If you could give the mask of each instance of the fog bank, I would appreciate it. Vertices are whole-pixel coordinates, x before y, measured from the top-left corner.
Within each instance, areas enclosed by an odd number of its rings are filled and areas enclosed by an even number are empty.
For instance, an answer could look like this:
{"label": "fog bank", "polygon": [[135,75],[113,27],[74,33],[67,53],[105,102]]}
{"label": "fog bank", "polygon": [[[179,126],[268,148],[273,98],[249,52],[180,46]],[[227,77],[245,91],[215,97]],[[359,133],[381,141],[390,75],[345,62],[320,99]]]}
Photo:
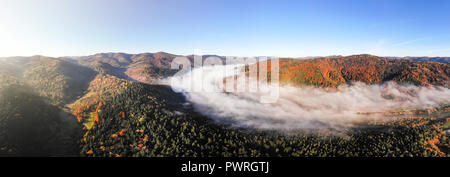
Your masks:
{"label": "fog bank", "polygon": [[[450,89],[442,87],[423,87],[399,85],[394,82],[389,82],[378,85],[367,85],[363,83],[354,83],[350,85],[342,86],[332,91],[321,88],[309,87],[279,86],[279,98],[275,103],[265,104],[260,102],[260,96],[267,94],[260,92],[241,92],[233,93],[192,91],[196,89],[201,90],[201,86],[211,89],[221,90],[222,78],[227,76],[226,72],[229,68],[222,66],[195,68],[190,73],[180,76],[175,76],[164,81],[176,90],[184,91],[183,93],[197,111],[220,122],[230,124],[237,127],[249,127],[259,129],[290,130],[304,129],[337,128],[349,126],[352,121],[369,117],[359,113],[374,112],[380,112],[429,108],[450,103]],[[380,115],[370,115],[374,117],[383,117]]]}

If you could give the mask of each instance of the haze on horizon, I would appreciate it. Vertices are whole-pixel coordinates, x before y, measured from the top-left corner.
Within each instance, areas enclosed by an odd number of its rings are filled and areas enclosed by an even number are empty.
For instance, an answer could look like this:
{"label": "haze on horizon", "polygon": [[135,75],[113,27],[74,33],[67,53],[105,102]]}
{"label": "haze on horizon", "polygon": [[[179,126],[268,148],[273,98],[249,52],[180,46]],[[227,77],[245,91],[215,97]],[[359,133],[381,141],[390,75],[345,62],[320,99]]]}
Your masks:
{"label": "haze on horizon", "polygon": [[191,54],[200,49],[203,54],[212,54],[232,56],[268,56],[295,57],[361,54],[366,53],[381,56],[450,56],[450,26],[449,20],[450,1],[444,0],[425,1],[413,0],[346,0],[338,1],[334,0],[266,1],[248,0],[244,1],[232,0],[217,0],[213,1],[201,0],[185,1],[171,0],[66,0],[1,0],[0,13],[0,57],[42,55],[55,57],[88,55],[104,52],[115,52],[136,53],[161,51],[183,55]]}

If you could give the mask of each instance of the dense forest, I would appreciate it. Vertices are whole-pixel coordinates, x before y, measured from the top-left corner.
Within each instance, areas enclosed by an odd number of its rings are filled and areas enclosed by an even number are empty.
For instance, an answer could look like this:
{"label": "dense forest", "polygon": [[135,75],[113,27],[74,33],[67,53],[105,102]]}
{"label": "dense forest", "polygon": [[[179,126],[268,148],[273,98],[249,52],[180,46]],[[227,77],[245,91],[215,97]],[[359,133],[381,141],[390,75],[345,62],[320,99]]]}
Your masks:
{"label": "dense forest", "polygon": [[390,59],[400,59],[400,60],[404,59],[417,61],[430,62],[428,61],[437,62],[446,63],[450,63],[450,57],[387,57]]}
{"label": "dense forest", "polygon": [[[134,83],[110,99],[100,101],[88,111],[93,118],[92,126],[87,129],[81,142],[82,146],[81,156],[111,156],[116,157],[131,156],[135,157],[144,156],[280,156],[390,156],[446,156],[449,141],[442,130],[450,125],[450,120],[419,117],[360,125],[366,127],[352,130],[344,136],[338,136],[328,133],[316,133],[261,131],[238,129],[218,124],[212,120],[191,111],[183,105],[184,101],[182,96],[172,92],[169,87]],[[173,95],[171,98],[166,95]]]}
{"label": "dense forest", "polygon": [[[161,52],[140,54],[107,53],[73,59],[44,57],[40,56],[4,58],[0,58],[0,156],[77,156],[100,157],[143,157],[222,156],[226,157],[243,156],[259,157],[265,156],[323,157],[328,156],[427,157],[438,157],[449,156],[449,138],[446,132],[450,128],[449,107],[445,105],[439,110],[445,116],[417,115],[380,121],[364,121],[337,134],[331,132],[311,130],[283,132],[236,128],[221,124],[195,111],[182,94],[173,92],[169,86],[157,85],[157,80],[174,74],[176,70],[170,70],[170,62],[177,56]],[[411,83],[418,85],[439,85],[448,87],[450,71],[448,63],[426,62],[419,62],[408,60],[391,60],[372,56],[362,55],[341,58],[336,57],[302,60],[284,59],[280,61],[282,81],[290,83],[332,87],[354,81],[358,81],[375,84],[390,80]]]}
{"label": "dense forest", "polygon": [[2,75],[2,80],[0,88],[0,156],[77,156],[79,149],[78,140],[82,131],[82,126],[75,121],[75,117],[70,114],[51,104],[44,98],[24,83],[18,82],[16,78],[12,78],[8,76]]}
{"label": "dense forest", "polygon": [[[402,84],[409,84],[423,86],[440,86],[449,87],[450,73],[450,67],[449,63],[430,62],[423,62],[411,60],[400,59],[396,60],[388,59],[370,55],[356,55],[345,57],[326,57],[320,58],[299,60],[293,59],[280,59],[279,68],[280,66],[280,81],[282,84],[303,85],[311,85],[323,87],[336,87],[345,84],[350,84],[353,82],[363,82],[367,84],[379,84],[388,81],[395,81]],[[266,72],[271,73],[270,68]],[[251,67],[257,67],[256,64]]]}
{"label": "dense forest", "polygon": [[50,103],[59,107],[63,107],[68,103],[75,100],[79,96],[83,95],[84,90],[86,90],[91,80],[98,74],[93,70],[85,66],[80,65],[67,59],[55,58],[40,56],[34,56],[32,57],[21,57],[0,59],[0,65],[6,68],[1,70],[4,75],[14,76],[16,81],[23,82],[31,87],[36,92]]}

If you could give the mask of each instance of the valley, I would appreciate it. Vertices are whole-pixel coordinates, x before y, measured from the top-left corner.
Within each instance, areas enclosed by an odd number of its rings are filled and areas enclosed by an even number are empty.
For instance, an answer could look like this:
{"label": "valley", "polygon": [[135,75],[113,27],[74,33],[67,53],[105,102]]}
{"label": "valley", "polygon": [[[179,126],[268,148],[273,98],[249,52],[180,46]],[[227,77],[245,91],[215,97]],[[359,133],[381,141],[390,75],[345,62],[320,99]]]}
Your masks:
{"label": "valley", "polygon": [[[178,70],[170,69],[170,64],[178,55],[160,52],[138,54],[104,53],[74,58],[67,57],[55,58],[41,56],[0,58],[0,74],[1,80],[0,109],[0,156],[71,156],[96,157],[310,157],[447,157],[449,152],[448,126],[449,122],[449,92],[450,68],[448,62],[421,61],[424,59],[391,59],[368,55],[359,55],[343,57],[322,57],[311,59],[280,59],[281,102],[272,104],[270,108],[251,101],[253,95],[245,95],[198,93],[177,93],[163,80],[174,75]],[[252,111],[247,114],[242,110],[242,106]],[[192,61],[194,56],[186,56]],[[271,123],[266,126],[266,119]]]}

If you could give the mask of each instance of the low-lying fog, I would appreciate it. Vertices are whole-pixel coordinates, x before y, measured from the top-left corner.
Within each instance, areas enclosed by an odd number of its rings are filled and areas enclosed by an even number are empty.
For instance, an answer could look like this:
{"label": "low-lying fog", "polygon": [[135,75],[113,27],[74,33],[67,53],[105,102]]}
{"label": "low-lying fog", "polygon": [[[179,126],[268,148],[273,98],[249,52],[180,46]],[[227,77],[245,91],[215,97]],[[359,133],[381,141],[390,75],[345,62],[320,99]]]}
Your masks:
{"label": "low-lying fog", "polygon": [[[197,111],[218,121],[240,127],[248,127],[260,129],[291,130],[310,128],[314,129],[321,128],[336,128],[349,125],[352,121],[369,117],[359,113],[395,111],[405,109],[417,109],[435,107],[444,104],[450,104],[450,89],[442,87],[423,87],[399,85],[394,82],[390,82],[379,85],[367,85],[363,83],[355,83],[350,86],[342,86],[335,90],[330,91],[322,88],[308,87],[279,86],[279,97],[277,101],[269,104],[260,102],[260,96],[268,94],[264,92],[243,92],[229,93],[221,92],[223,78],[230,75],[226,66],[212,66],[193,69],[190,73],[166,79],[164,82],[171,85],[174,90],[182,91]],[[202,86],[208,90],[215,89],[220,92],[213,92],[201,91]],[[381,115],[370,115],[377,117],[384,117]],[[260,87],[267,87],[267,85],[260,85]]]}

